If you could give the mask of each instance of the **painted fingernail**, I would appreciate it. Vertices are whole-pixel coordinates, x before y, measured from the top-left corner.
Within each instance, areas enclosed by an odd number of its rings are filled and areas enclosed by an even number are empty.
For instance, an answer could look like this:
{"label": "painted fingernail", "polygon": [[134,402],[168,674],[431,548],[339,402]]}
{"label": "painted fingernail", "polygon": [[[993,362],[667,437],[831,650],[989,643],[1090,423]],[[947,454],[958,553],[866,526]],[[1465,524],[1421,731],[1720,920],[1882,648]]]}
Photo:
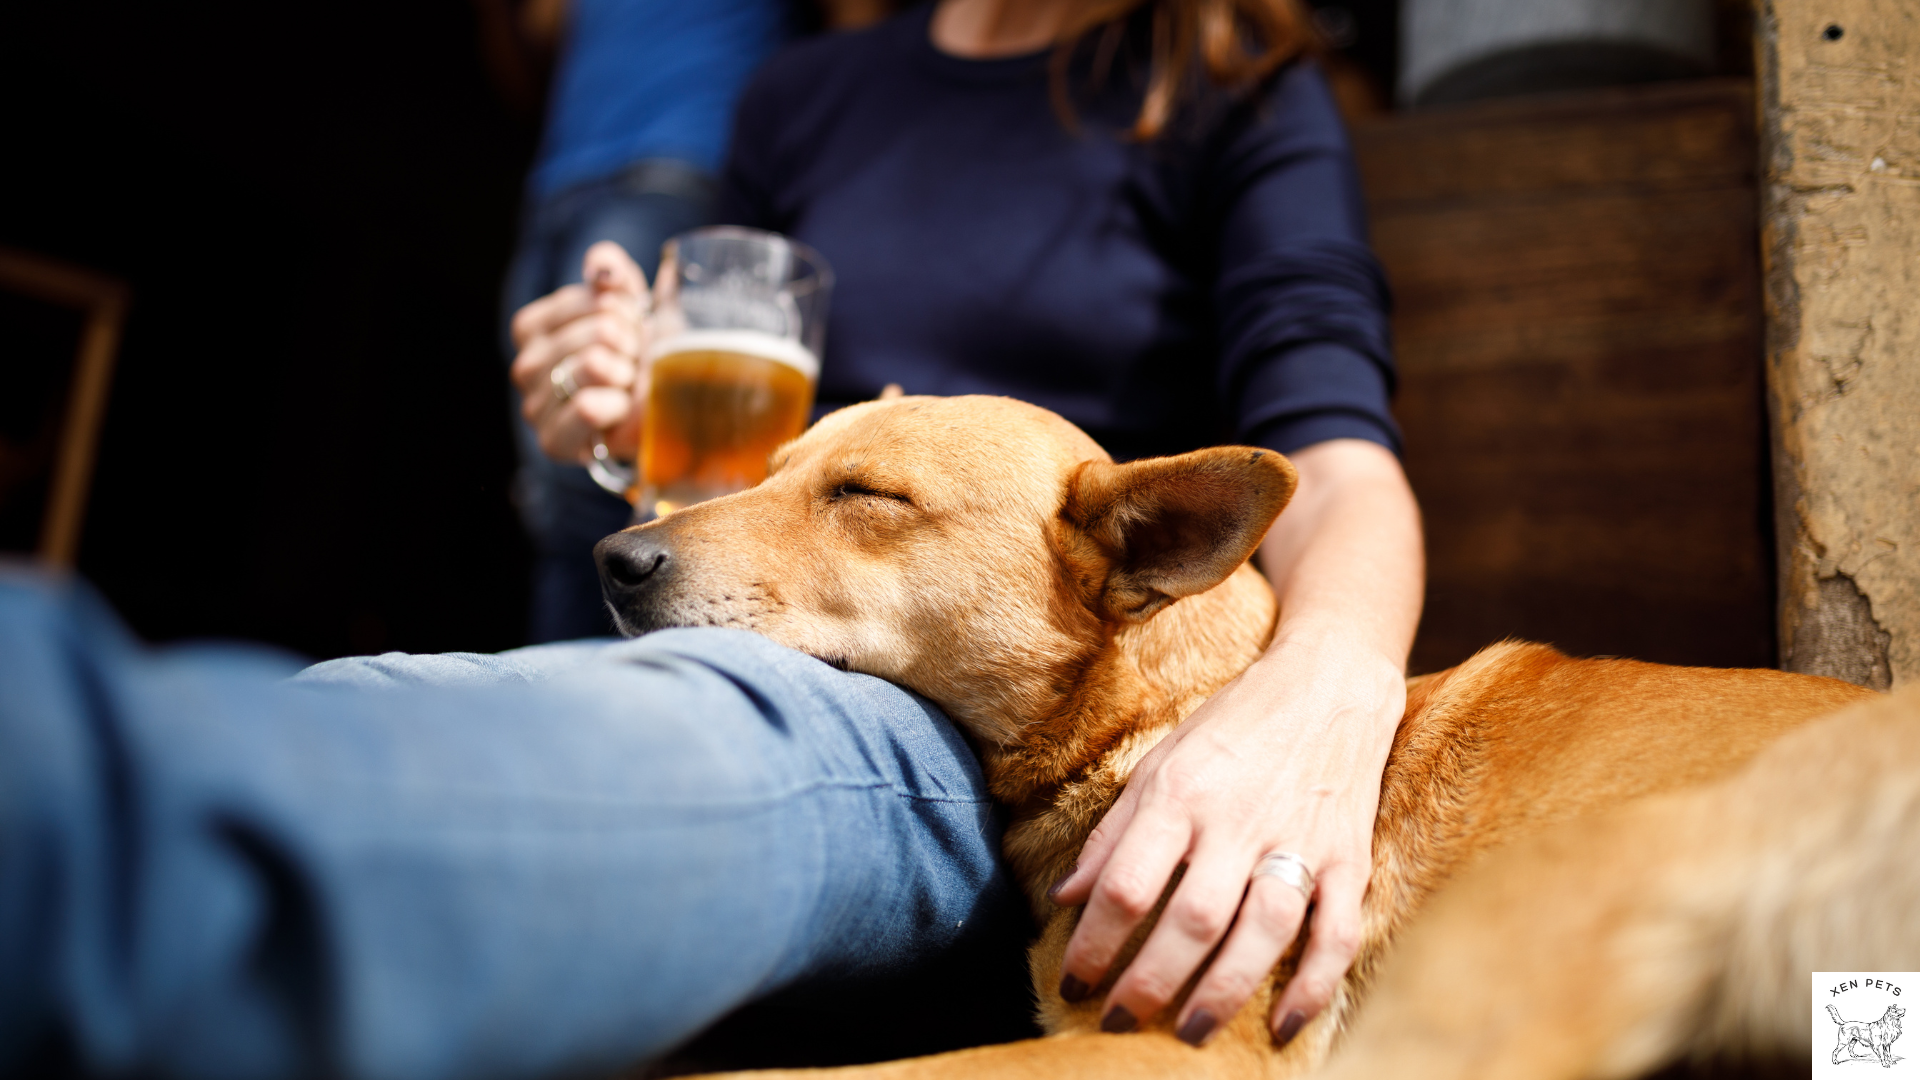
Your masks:
{"label": "painted fingernail", "polygon": [[1073,876],[1077,870],[1077,862],[1049,887],[1046,894],[1049,900],[1054,900],[1067,883]]}
{"label": "painted fingernail", "polygon": [[1298,1034],[1306,1021],[1306,1016],[1302,1010],[1296,1009],[1287,1013],[1275,1034],[1276,1047],[1284,1047]]}
{"label": "painted fingernail", "polygon": [[1216,1018],[1207,1009],[1196,1009],[1187,1020],[1178,1030],[1176,1034],[1180,1040],[1196,1047],[1201,1046],[1216,1026]]}
{"label": "painted fingernail", "polygon": [[1071,974],[1063,974],[1059,988],[1059,994],[1067,1003],[1078,1003],[1087,997],[1091,989],[1089,985]]}
{"label": "painted fingernail", "polygon": [[1137,1022],[1133,1014],[1123,1005],[1114,1005],[1103,1018],[1100,1025],[1102,1031],[1108,1033],[1126,1033],[1135,1029]]}
{"label": "painted fingernail", "polygon": [[594,276],[594,284],[597,286],[605,286],[610,282],[612,277],[610,269],[603,267],[596,270]]}

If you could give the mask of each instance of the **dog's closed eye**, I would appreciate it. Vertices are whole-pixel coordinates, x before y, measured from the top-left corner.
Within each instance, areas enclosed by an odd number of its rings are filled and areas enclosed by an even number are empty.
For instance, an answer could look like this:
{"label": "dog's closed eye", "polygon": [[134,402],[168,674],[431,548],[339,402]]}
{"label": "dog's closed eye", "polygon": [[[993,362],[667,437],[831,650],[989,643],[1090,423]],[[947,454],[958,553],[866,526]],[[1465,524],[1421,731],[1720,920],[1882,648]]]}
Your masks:
{"label": "dog's closed eye", "polygon": [[836,500],[854,498],[868,498],[888,500],[911,506],[912,498],[900,493],[882,490],[868,486],[862,482],[849,480],[840,482],[830,493],[829,498]]}

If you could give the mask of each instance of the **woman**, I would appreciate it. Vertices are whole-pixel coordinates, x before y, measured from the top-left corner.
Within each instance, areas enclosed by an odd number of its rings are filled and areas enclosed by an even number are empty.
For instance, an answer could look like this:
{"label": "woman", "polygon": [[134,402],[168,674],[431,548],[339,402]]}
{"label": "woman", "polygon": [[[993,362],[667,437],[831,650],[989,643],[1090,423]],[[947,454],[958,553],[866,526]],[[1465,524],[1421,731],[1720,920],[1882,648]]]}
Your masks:
{"label": "woman", "polygon": [[[1404,702],[1404,667],[1420,608],[1422,557],[1418,511],[1395,454],[1382,280],[1366,247],[1357,186],[1339,123],[1315,66],[1300,61],[1311,32],[1291,0],[941,0],[868,31],[811,42],[770,63],[746,94],[738,116],[722,219],[788,232],[822,250],[840,276],[820,387],[823,403],[846,403],[896,381],[915,393],[1006,393],[1061,411],[1122,458],[1248,441],[1289,454],[1301,474],[1299,492],[1260,550],[1283,613],[1268,653],[1148,754],[1053,899],[1087,907],[1067,951],[1062,996],[1084,998],[1182,863],[1186,872],[1150,938],[1108,994],[1102,1026],[1122,1032],[1158,1014],[1216,947],[1221,950],[1174,1019],[1180,1037],[1198,1046],[1251,996],[1312,911],[1306,954],[1269,1020],[1282,1043],[1326,1005],[1356,951],[1380,776]],[[627,254],[604,244],[586,255],[586,281],[530,304],[517,315],[514,377],[543,449],[557,460],[580,460],[597,438],[633,445],[636,359],[647,344],[642,275]],[[1275,853],[1292,854],[1313,873],[1306,889],[1255,870]]]}

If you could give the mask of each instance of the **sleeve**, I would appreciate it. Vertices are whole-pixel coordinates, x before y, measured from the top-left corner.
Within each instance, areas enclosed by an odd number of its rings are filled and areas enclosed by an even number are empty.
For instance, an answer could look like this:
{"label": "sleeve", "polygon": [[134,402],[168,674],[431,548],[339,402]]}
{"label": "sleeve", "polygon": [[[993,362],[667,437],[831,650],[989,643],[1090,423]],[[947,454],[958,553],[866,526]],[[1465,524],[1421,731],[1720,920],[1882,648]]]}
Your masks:
{"label": "sleeve", "polygon": [[1361,191],[1348,140],[1318,65],[1302,61],[1280,71],[1262,94],[1240,105],[1221,126],[1208,180],[1218,222],[1218,260],[1214,297],[1220,346],[1219,390],[1242,441],[1284,452],[1334,438],[1365,438],[1400,453],[1400,433],[1388,407],[1395,379],[1387,317],[1390,300],[1384,275],[1370,248]]}

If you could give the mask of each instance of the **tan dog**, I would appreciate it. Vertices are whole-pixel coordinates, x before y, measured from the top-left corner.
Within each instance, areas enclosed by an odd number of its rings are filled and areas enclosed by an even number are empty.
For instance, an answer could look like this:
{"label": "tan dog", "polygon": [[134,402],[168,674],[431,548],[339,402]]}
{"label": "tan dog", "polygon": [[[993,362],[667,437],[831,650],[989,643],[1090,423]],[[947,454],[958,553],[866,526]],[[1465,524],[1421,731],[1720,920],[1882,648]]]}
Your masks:
{"label": "tan dog", "polygon": [[1383,782],[1362,948],[1332,1006],[1277,1052],[1263,1019],[1293,960],[1284,960],[1264,990],[1199,1051],[1167,1032],[1179,1002],[1129,1036],[1098,1034],[1099,999],[1131,955],[1126,952],[1090,1000],[1071,1006],[1058,997],[1059,963],[1078,912],[1056,910],[1044,899],[1149,748],[1266,648],[1277,616],[1272,591],[1246,562],[1294,487],[1292,467],[1273,452],[1233,446],[1116,466],[1085,434],[1052,413],[1004,398],[901,398],[840,410],[774,455],[772,476],[758,487],[607,538],[597,549],[610,603],[624,632],[706,625],[745,627],[840,666],[902,683],[937,702],[976,739],[993,794],[1014,809],[1004,851],[1045,926],[1030,956],[1044,1027],[1056,1037],[871,1067],[890,1076],[1292,1076],[1320,1062],[1352,1014],[1394,934],[1438,886],[1489,848],[1599,807],[1723,776],[1790,727],[1864,695],[1846,683],[1774,672],[1679,669],[1621,660],[1572,660],[1544,646],[1502,643],[1450,671],[1413,681]]}

